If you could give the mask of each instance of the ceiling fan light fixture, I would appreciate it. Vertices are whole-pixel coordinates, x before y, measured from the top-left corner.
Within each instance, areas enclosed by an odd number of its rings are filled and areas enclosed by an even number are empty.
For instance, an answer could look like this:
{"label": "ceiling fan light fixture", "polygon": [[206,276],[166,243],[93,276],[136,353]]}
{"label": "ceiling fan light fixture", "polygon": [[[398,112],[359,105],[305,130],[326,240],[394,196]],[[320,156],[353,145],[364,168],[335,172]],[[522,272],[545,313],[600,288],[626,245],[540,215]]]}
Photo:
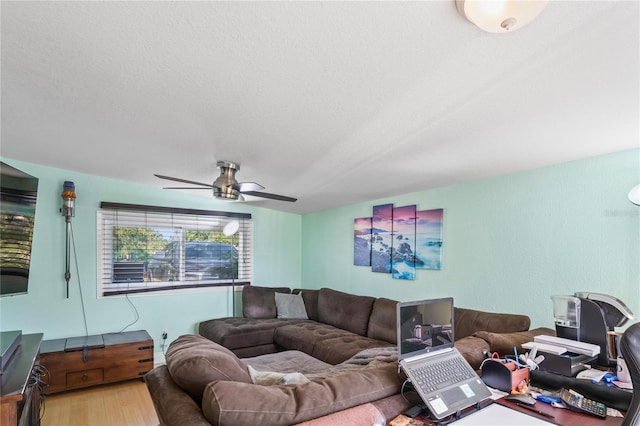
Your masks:
{"label": "ceiling fan light fixture", "polygon": [[482,30],[493,33],[502,33],[514,31],[525,26],[535,19],[542,11],[546,6],[549,0],[455,0],[457,9],[459,13]]}
{"label": "ceiling fan light fixture", "polygon": [[213,194],[214,198],[225,201],[237,201],[241,199],[240,193],[236,190],[232,188],[227,186],[223,187],[219,187],[213,186]]}
{"label": "ceiling fan light fixture", "polygon": [[220,170],[220,175],[213,183],[213,196],[217,199],[229,201],[236,201],[240,199],[240,192],[232,186],[238,183],[234,175],[240,168],[238,164],[226,161],[218,161],[216,165]]}

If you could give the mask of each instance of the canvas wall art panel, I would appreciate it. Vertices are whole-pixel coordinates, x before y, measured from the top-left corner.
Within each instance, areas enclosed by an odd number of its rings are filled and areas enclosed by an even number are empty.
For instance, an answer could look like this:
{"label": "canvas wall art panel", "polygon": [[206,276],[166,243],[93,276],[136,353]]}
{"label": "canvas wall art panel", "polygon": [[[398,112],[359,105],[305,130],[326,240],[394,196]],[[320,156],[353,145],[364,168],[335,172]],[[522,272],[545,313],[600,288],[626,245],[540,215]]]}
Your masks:
{"label": "canvas wall art panel", "polygon": [[416,205],[398,207],[393,209],[392,268],[392,277],[396,279],[415,280],[416,259],[415,255],[416,239]]}
{"label": "canvas wall art panel", "polygon": [[373,272],[390,273],[391,269],[392,236],[393,226],[393,204],[384,204],[384,205],[373,206],[372,227],[371,242],[372,246],[371,255],[371,267]]}
{"label": "canvas wall art panel", "polygon": [[359,266],[371,266],[371,242],[372,220],[371,216],[366,218],[358,218],[354,219],[354,265]]}
{"label": "canvas wall art panel", "polygon": [[443,209],[435,209],[433,210],[418,211],[416,215],[416,267],[418,268],[439,270],[442,269],[443,222]]}

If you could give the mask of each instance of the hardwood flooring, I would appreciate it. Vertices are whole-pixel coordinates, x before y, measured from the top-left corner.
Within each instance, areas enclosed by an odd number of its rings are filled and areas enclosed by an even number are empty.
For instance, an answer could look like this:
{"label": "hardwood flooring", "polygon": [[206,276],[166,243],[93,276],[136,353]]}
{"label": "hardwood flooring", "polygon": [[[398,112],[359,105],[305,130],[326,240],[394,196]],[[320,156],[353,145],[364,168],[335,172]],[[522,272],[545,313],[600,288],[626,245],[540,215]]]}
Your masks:
{"label": "hardwood flooring", "polygon": [[130,380],[124,382],[65,392],[46,396],[43,409],[42,426],[157,426],[159,422],[145,384],[140,380]]}

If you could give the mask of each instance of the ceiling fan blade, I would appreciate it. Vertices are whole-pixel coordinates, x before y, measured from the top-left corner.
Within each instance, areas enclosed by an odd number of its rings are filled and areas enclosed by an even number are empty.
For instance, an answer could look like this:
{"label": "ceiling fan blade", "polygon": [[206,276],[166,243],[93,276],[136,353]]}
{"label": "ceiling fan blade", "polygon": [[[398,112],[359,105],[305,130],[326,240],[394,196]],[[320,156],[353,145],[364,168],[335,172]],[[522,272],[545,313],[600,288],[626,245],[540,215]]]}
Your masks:
{"label": "ceiling fan blade", "polygon": [[254,191],[258,191],[263,189],[265,188],[261,185],[257,183],[253,182],[241,182],[231,185],[233,189],[235,189],[241,192]]}
{"label": "ceiling fan blade", "polygon": [[209,190],[209,191],[213,188],[209,187],[163,187],[163,189],[167,189],[184,190]]}
{"label": "ceiling fan blade", "polygon": [[258,191],[242,191],[241,190],[242,194],[258,197],[276,200],[281,201],[293,202],[297,201],[297,198],[295,198],[274,194]]}
{"label": "ceiling fan blade", "polygon": [[156,176],[156,177],[167,180],[184,183],[202,186],[209,188],[212,188],[212,185],[204,183],[189,180],[178,178],[167,176],[156,174],[153,175]]}

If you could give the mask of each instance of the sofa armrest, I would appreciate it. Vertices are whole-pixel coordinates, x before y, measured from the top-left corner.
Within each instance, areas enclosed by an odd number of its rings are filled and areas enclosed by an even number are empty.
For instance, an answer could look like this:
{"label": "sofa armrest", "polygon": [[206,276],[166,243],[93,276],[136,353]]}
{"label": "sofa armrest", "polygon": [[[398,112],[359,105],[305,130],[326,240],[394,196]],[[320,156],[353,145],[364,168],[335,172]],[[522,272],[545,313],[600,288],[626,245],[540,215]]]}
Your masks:
{"label": "sofa armrest", "polygon": [[515,346],[518,352],[523,352],[522,344],[533,341],[535,335],[555,335],[555,331],[549,328],[542,327],[532,330],[519,332],[503,333],[498,333],[483,331],[478,331],[473,334],[473,336],[485,340],[489,345],[491,352],[496,352],[500,355],[507,355],[513,354]]}
{"label": "sofa armrest", "polygon": [[144,376],[144,380],[147,387],[153,403],[161,426],[177,426],[181,425],[200,426],[212,426],[203,415],[199,406],[192,398],[174,383],[165,365],[154,368]]}

